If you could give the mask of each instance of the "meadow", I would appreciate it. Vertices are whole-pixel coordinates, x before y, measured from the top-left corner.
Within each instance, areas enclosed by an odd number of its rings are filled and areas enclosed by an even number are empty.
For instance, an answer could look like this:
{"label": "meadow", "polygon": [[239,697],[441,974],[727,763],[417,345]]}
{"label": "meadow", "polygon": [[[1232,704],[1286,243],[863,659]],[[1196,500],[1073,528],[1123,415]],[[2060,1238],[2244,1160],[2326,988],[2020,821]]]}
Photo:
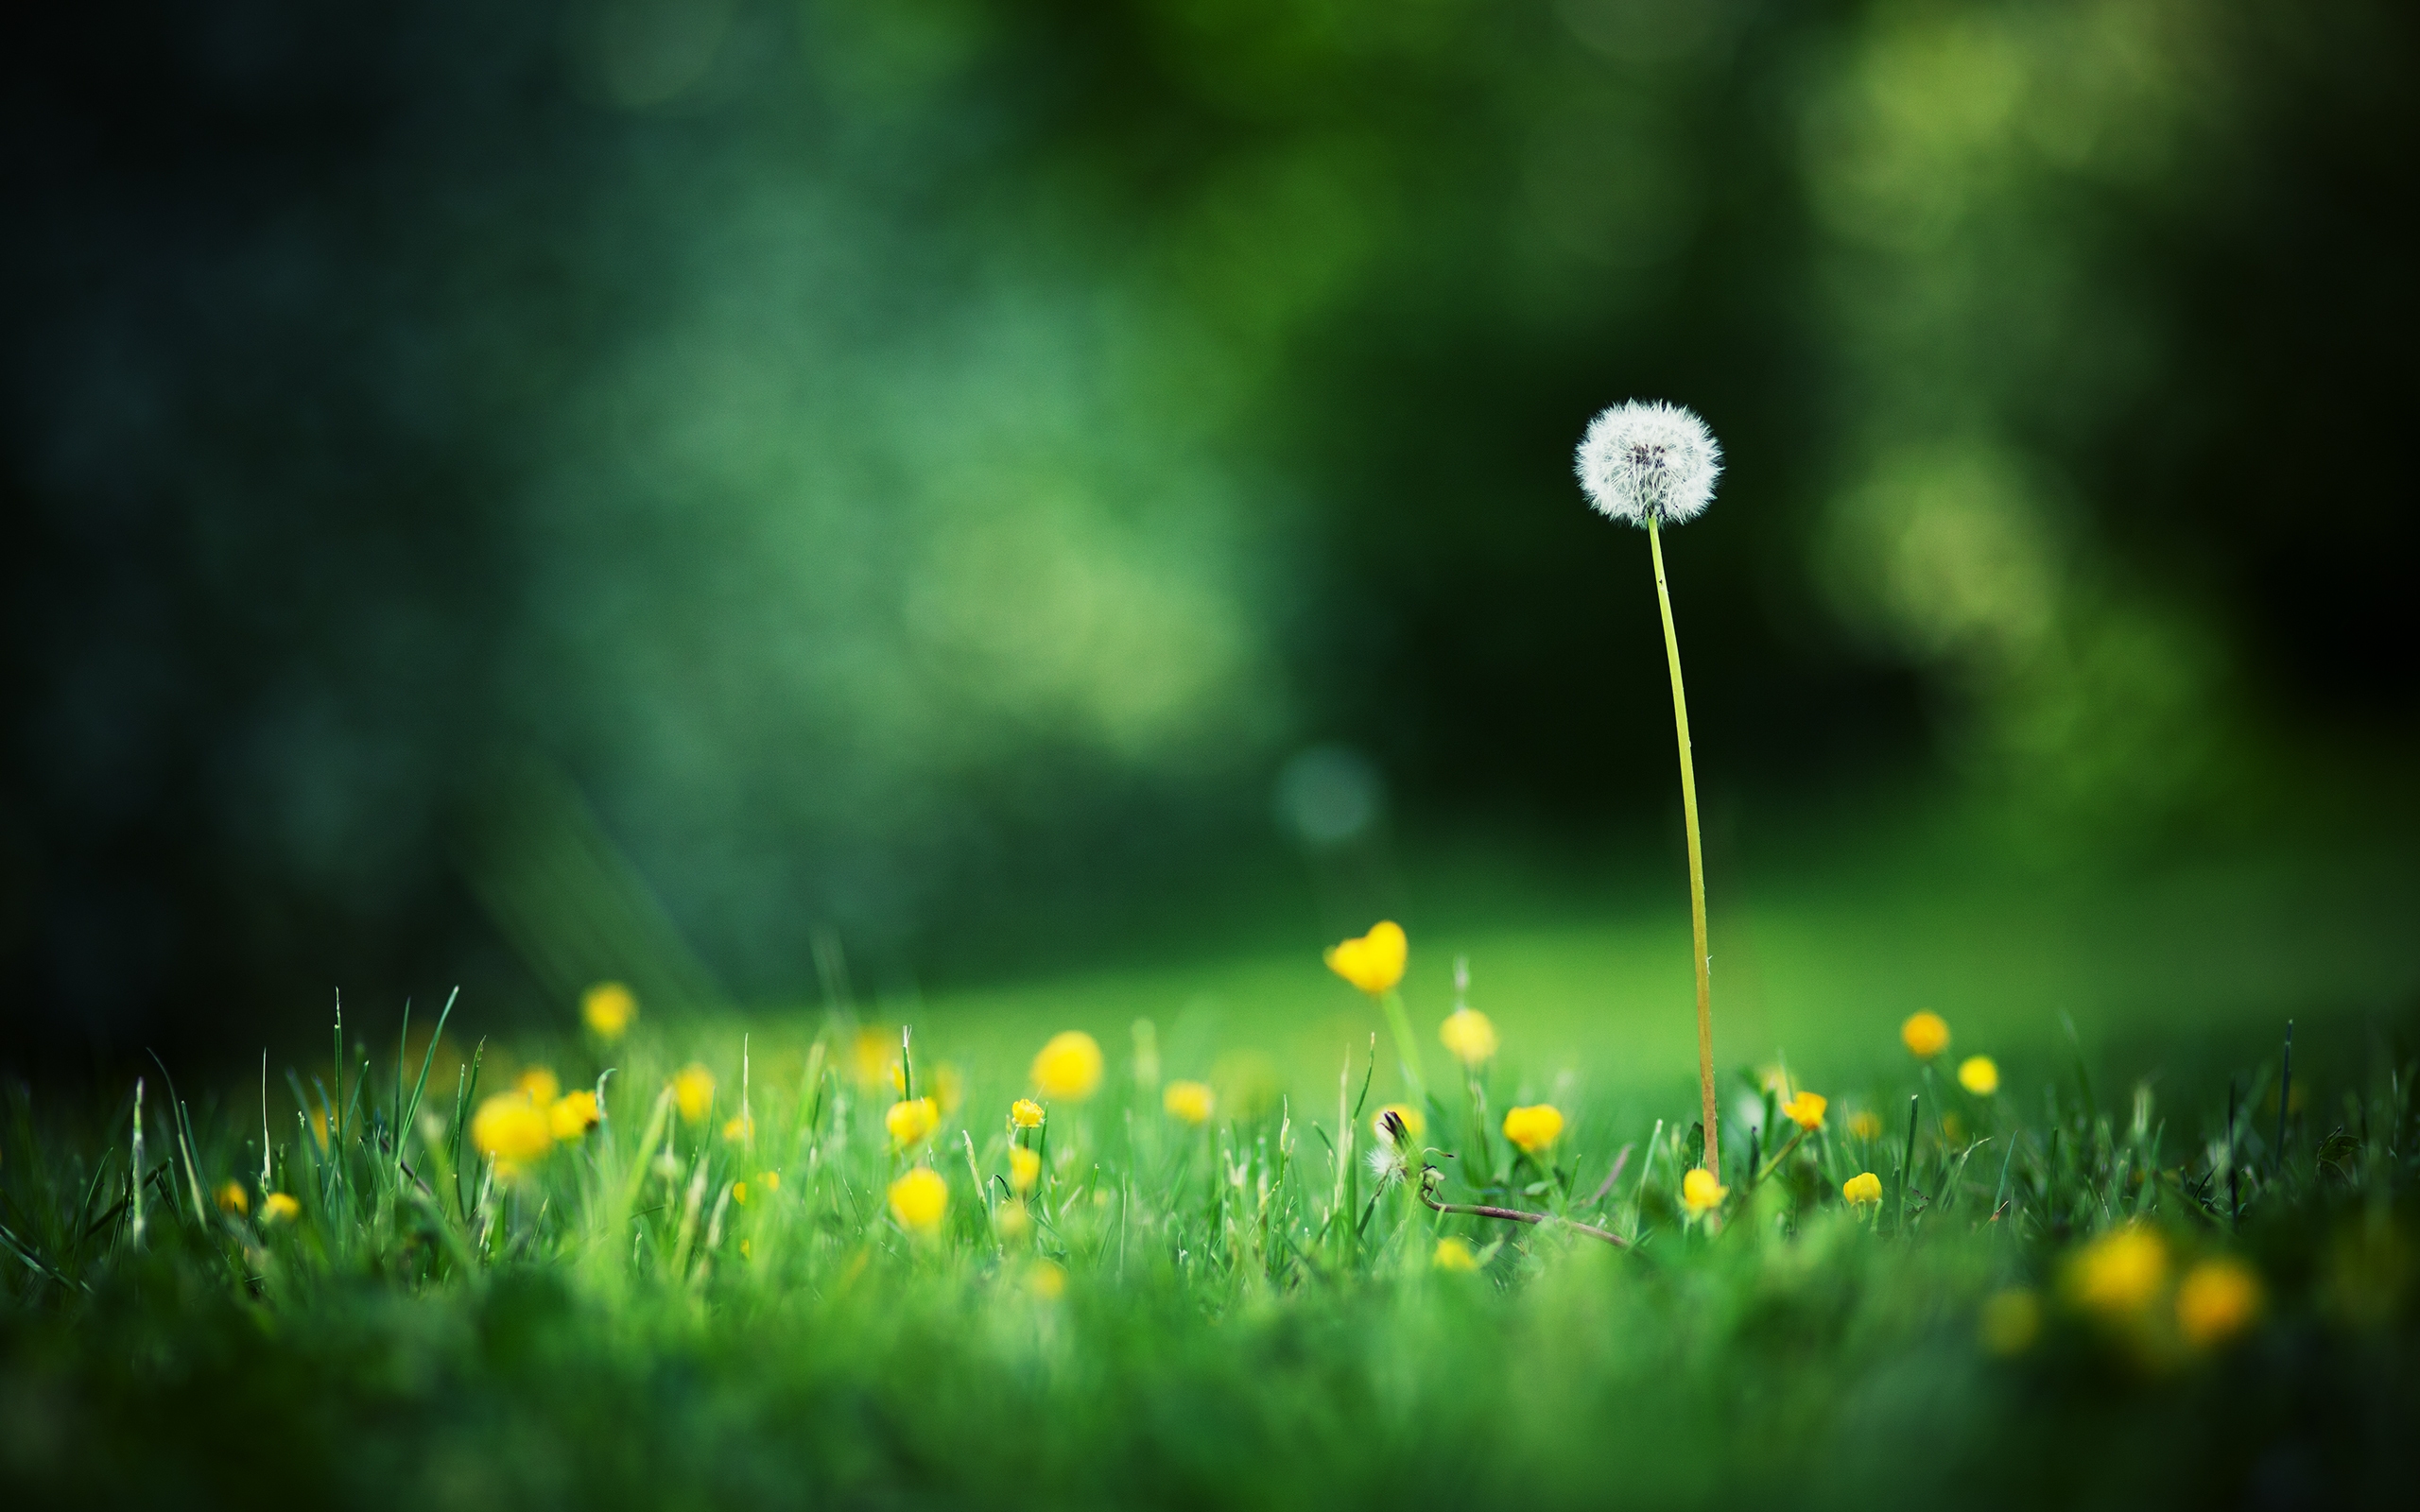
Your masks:
{"label": "meadow", "polygon": [[[112,1108],[11,1091],[0,1161],[8,1270],[0,1319],[0,1469],[33,1502],[439,1506],[1736,1504],[2382,1503],[2400,1480],[2413,1408],[2411,1063],[2402,1045],[2408,873],[2339,862],[2030,887],[1775,876],[1737,910],[1725,1033],[1723,1181],[1697,1173],[1686,977],[1669,908],[1602,902],[1613,922],[1447,903],[1401,966],[1276,950],[1097,973],[1016,990],[667,1020],[606,984],[557,1033],[481,1038],[474,1005],[380,1024],[355,1006],[320,1054],[179,1092],[158,1065]],[[1405,1007],[1426,1095],[1414,1095],[1389,1029],[1388,993]]]}

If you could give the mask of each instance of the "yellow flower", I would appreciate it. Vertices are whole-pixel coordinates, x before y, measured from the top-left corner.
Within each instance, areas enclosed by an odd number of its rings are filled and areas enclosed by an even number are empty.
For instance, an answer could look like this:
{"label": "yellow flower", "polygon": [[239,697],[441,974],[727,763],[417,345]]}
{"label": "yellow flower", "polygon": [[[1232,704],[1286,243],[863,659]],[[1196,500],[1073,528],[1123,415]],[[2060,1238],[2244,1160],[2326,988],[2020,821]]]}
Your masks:
{"label": "yellow flower", "polygon": [[638,1013],[638,1005],[631,989],[619,982],[604,982],[593,986],[584,993],[581,1004],[582,1018],[589,1029],[606,1041],[617,1040],[625,1034]]}
{"label": "yellow flower", "polygon": [[749,1198],[749,1183],[743,1179],[733,1184],[732,1196],[735,1203],[743,1207],[747,1205]]}
{"label": "yellow flower", "polygon": [[1503,1121],[1502,1129],[1505,1138],[1524,1151],[1533,1156],[1554,1143],[1564,1129],[1564,1117],[1554,1106],[1542,1104],[1510,1108]]}
{"label": "yellow flower", "polygon": [[491,1096],[482,1101],[472,1121],[472,1138],[477,1150],[508,1163],[529,1160],[544,1155],[554,1143],[550,1120],[525,1092],[517,1090]]}
{"label": "yellow flower", "polygon": [[869,1026],[858,1029],[853,1040],[851,1047],[851,1068],[853,1078],[861,1089],[871,1091],[890,1080],[896,1089],[901,1079],[897,1055],[902,1040],[898,1032]]}
{"label": "yellow flower", "polygon": [[261,1217],[264,1223],[289,1221],[297,1217],[301,1211],[299,1201],[284,1192],[270,1193],[263,1201]]}
{"label": "yellow flower", "polygon": [[524,1072],[514,1085],[527,1095],[532,1104],[541,1108],[550,1108],[560,1094],[560,1084],[554,1074],[546,1068],[532,1068]]}
{"label": "yellow flower", "polygon": [[745,1109],[726,1121],[722,1128],[722,1137],[726,1142],[744,1143],[752,1139],[753,1129],[752,1112]]}
{"label": "yellow flower", "polygon": [[1961,1084],[1968,1092],[1979,1097],[1987,1097],[1996,1093],[1999,1085],[1999,1074],[1996,1063],[1991,1057],[1978,1055],[1965,1059],[1959,1067],[1958,1077]]}
{"label": "yellow flower", "polygon": [[890,1210],[900,1225],[914,1233],[928,1234],[938,1229],[946,1212],[949,1197],[946,1181],[929,1167],[919,1166],[910,1170],[890,1184],[887,1192]]}
{"label": "yellow flower", "polygon": [[1380,921],[1363,936],[1343,941],[1324,953],[1326,966],[1361,991],[1374,996],[1393,988],[1403,977],[1408,958],[1408,939],[1402,928],[1392,921]]}
{"label": "yellow flower", "polygon": [[1442,1022],[1439,1031],[1440,1040],[1454,1057],[1467,1068],[1475,1069],[1493,1058],[1498,1048],[1498,1038],[1495,1026],[1485,1015],[1467,1007],[1461,1007]]}
{"label": "yellow flower", "polygon": [[1441,1271],[1459,1272],[1469,1272],[1478,1269],[1478,1263],[1476,1255],[1466,1241],[1457,1237],[1444,1237],[1440,1239],[1432,1255],[1432,1267]]}
{"label": "yellow flower", "polygon": [[1384,1136],[1383,1120],[1388,1113],[1392,1113],[1400,1120],[1407,1133],[1415,1140],[1425,1133],[1425,1117],[1418,1108],[1405,1103],[1391,1103],[1384,1106],[1373,1119],[1373,1130]]}
{"label": "yellow flower", "polygon": [[992,1214],[993,1227],[996,1234],[1004,1240],[1020,1240],[1029,1232],[1031,1226],[1030,1216],[1023,1203],[1018,1201],[1007,1201],[998,1205]]}
{"label": "yellow flower", "polygon": [[672,1083],[676,1103],[683,1121],[695,1124],[703,1120],[712,1107],[717,1084],[714,1074],[701,1064],[694,1062],[675,1074]]}
{"label": "yellow flower", "polygon": [[1039,1103],[1029,1099],[1019,1099],[1012,1104],[1010,1114],[1011,1124],[1017,1128],[1038,1128],[1045,1121],[1045,1110]]}
{"label": "yellow flower", "polygon": [[2219,1258],[2201,1262],[2186,1274],[2177,1293],[2176,1313],[2180,1331],[2189,1343],[2201,1348],[2218,1344],[2242,1331],[2256,1316],[2262,1297],[2258,1280],[2249,1267],[2232,1258]]}
{"label": "yellow flower", "polygon": [[1700,1216],[1720,1206],[1728,1195],[1728,1189],[1718,1181],[1714,1175],[1702,1167],[1692,1167],[1685,1176],[1683,1183],[1683,1202],[1691,1216]]}
{"label": "yellow flower", "polygon": [[1163,1093],[1164,1109],[1170,1116],[1184,1124],[1198,1126],[1207,1122],[1215,1109],[1215,1094],[1209,1086],[1199,1081],[1178,1080],[1168,1083]]}
{"label": "yellow flower", "polygon": [[587,1091],[575,1091],[555,1101],[548,1110],[550,1132],[559,1142],[578,1139],[599,1124],[600,1118],[595,1092]]}
{"label": "yellow flower", "polygon": [[2070,1297],[2084,1308],[2111,1315],[2135,1313],[2150,1305],[2167,1280],[2166,1246],[2154,1231],[2130,1225],[2104,1232],[2069,1261],[2066,1280]]}
{"label": "yellow flower", "polygon": [[1031,1079],[1046,1097],[1075,1101],[1090,1098],[1098,1087],[1103,1072],[1103,1055],[1096,1040],[1081,1031],[1065,1031],[1052,1038],[1036,1057],[1031,1068]]}
{"label": "yellow flower", "polygon": [[1984,1349],[1995,1355],[2013,1356],[2024,1352],[2036,1339],[2041,1326],[2041,1304],[2035,1293],[2025,1288],[2010,1288],[1996,1293],[1985,1301],[1979,1316],[1978,1336]]}
{"label": "yellow flower", "polygon": [[1810,1131],[1820,1127],[1823,1123],[1827,1106],[1827,1098],[1810,1091],[1801,1091],[1781,1107],[1782,1114],[1803,1128]]}
{"label": "yellow flower", "polygon": [[931,1097],[921,1097],[913,1100],[895,1103],[886,1113],[885,1124],[894,1146],[904,1150],[920,1143],[933,1132],[941,1118],[937,1102]]}
{"label": "yellow flower", "polygon": [[964,1075],[955,1063],[942,1062],[932,1069],[929,1090],[944,1114],[953,1113],[962,1105],[964,1098]]}
{"label": "yellow flower", "polygon": [[1945,1022],[1935,1012],[1925,1010],[1912,1015],[1904,1022],[1900,1031],[1903,1041],[1911,1054],[1923,1060],[1940,1055],[1950,1043],[1950,1033]]}
{"label": "yellow flower", "polygon": [[1042,1165],[1041,1156],[1035,1151],[1015,1145],[1009,1151],[1009,1183],[1012,1193],[1023,1194],[1030,1191],[1038,1180]]}
{"label": "yellow flower", "polygon": [[1049,1260],[1036,1259],[1027,1270],[1025,1284],[1029,1295],[1038,1300],[1050,1301],[1059,1298],[1064,1292],[1066,1281],[1064,1269]]}
{"label": "yellow flower", "polygon": [[1849,1178],[1842,1186],[1842,1197],[1853,1207],[1880,1203],[1883,1195],[1882,1184],[1876,1173],[1864,1172]]}
{"label": "yellow flower", "polygon": [[240,1181],[230,1180],[216,1190],[216,1206],[223,1211],[241,1216],[249,1211],[249,1195]]}
{"label": "yellow flower", "polygon": [[766,1191],[775,1192],[780,1189],[781,1179],[779,1171],[769,1171],[760,1174],[759,1179]]}
{"label": "yellow flower", "polygon": [[1881,1121],[1876,1114],[1869,1110],[1860,1109],[1851,1114],[1847,1122],[1848,1130],[1855,1138],[1869,1141],[1878,1138],[1881,1132]]}

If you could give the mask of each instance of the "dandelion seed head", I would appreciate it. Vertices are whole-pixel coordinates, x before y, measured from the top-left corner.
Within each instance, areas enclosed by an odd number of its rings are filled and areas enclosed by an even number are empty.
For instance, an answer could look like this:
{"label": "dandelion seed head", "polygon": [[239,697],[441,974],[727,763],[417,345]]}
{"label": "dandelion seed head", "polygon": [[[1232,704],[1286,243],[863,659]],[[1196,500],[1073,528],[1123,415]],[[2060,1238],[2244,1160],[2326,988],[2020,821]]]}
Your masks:
{"label": "dandelion seed head", "polygon": [[1377,1185],[1381,1190],[1406,1178],[1409,1166],[1408,1155],[1400,1146],[1390,1142],[1380,1142],[1374,1144],[1367,1157],[1367,1163]]}
{"label": "dandelion seed head", "polygon": [[1594,507],[1605,516],[1637,524],[1675,524],[1694,518],[1710,504],[1721,467],[1721,449],[1706,424],[1691,410],[1660,402],[1631,402],[1603,410],[1590,423],[1576,454],[1576,472]]}

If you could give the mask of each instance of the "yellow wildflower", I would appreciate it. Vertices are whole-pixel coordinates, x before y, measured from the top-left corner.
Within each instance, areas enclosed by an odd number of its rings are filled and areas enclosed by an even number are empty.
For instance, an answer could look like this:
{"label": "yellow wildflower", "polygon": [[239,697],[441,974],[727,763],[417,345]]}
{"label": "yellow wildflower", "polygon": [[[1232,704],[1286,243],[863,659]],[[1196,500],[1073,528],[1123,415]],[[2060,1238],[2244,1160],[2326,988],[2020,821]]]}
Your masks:
{"label": "yellow wildflower", "polygon": [[752,1139],[753,1131],[752,1112],[744,1109],[726,1121],[722,1128],[722,1137],[726,1142],[744,1143]]}
{"label": "yellow wildflower", "polygon": [[938,1229],[946,1212],[949,1197],[946,1181],[929,1167],[919,1166],[910,1170],[890,1184],[888,1190],[888,1204],[892,1214],[902,1227],[915,1233],[928,1234]]}
{"label": "yellow wildflower", "polygon": [[548,1111],[550,1133],[559,1141],[577,1140],[600,1123],[600,1117],[595,1093],[585,1090],[569,1092],[554,1102]]}
{"label": "yellow wildflower", "polygon": [[1542,1104],[1510,1108],[1503,1121],[1502,1129],[1505,1138],[1524,1151],[1533,1156],[1552,1145],[1560,1136],[1564,1125],[1564,1115],[1551,1105]]}
{"label": "yellow wildflower", "polygon": [[1384,1106],[1373,1119],[1373,1129],[1384,1136],[1384,1118],[1391,1112],[1398,1118],[1409,1136],[1416,1139],[1425,1134],[1425,1117],[1418,1108],[1404,1103],[1391,1103]]}
{"label": "yellow wildflower", "polygon": [[1031,1068],[1031,1079],[1046,1097],[1075,1101],[1086,1100],[1098,1090],[1103,1072],[1103,1055],[1096,1040],[1082,1031],[1064,1031],[1048,1041],[1035,1058]]}
{"label": "yellow wildflower", "polygon": [[1492,1022],[1485,1015],[1467,1007],[1460,1007],[1441,1022],[1439,1033],[1440,1040],[1454,1057],[1467,1068],[1476,1069],[1494,1057],[1498,1048],[1498,1036]]}
{"label": "yellow wildflower", "polygon": [[638,1005],[630,988],[618,982],[603,982],[593,986],[584,993],[581,1004],[582,1019],[590,1030],[607,1041],[619,1040],[638,1014]]}
{"label": "yellow wildflower", "polygon": [[693,1062],[676,1074],[672,1082],[676,1104],[683,1120],[692,1124],[701,1122],[712,1107],[717,1085],[715,1075],[702,1064]]}
{"label": "yellow wildflower", "polygon": [[289,1221],[297,1217],[301,1211],[298,1200],[284,1192],[270,1193],[263,1201],[261,1217],[264,1223]]}
{"label": "yellow wildflower", "polygon": [[1999,1085],[1999,1074],[1995,1061],[1989,1057],[1978,1055],[1965,1059],[1959,1067],[1958,1078],[1962,1086],[1970,1093],[1979,1097],[1987,1097],[1996,1093]]}
{"label": "yellow wildflower", "polygon": [[930,1081],[930,1091],[944,1114],[953,1113],[962,1105],[964,1098],[964,1074],[955,1063],[943,1062],[933,1067]]}
{"label": "yellow wildflower", "polygon": [[246,1214],[250,1206],[248,1194],[240,1181],[231,1180],[216,1189],[216,1201],[220,1211],[239,1216]]}
{"label": "yellow wildflower", "polygon": [[1207,1122],[1215,1109],[1215,1094],[1209,1086],[1200,1081],[1178,1080],[1168,1083],[1163,1093],[1164,1109],[1170,1116],[1184,1124],[1198,1126]]}
{"label": "yellow wildflower", "polygon": [[1041,1173],[1042,1161],[1038,1152],[1020,1146],[1011,1148],[1009,1155],[1009,1183],[1012,1193],[1025,1194],[1035,1186]]}
{"label": "yellow wildflower", "polygon": [[933,1132],[941,1118],[937,1102],[929,1096],[895,1103],[886,1113],[885,1124],[894,1146],[904,1150],[920,1143]]}
{"label": "yellow wildflower", "polygon": [[1039,1103],[1030,1099],[1018,1099],[1011,1106],[1010,1116],[1012,1126],[1022,1129],[1039,1127],[1045,1121],[1045,1110]]}
{"label": "yellow wildflower", "polygon": [[1922,1059],[1931,1058],[1946,1049],[1950,1041],[1950,1032],[1944,1019],[1929,1009],[1913,1014],[1904,1022],[1900,1031],[1903,1041],[1911,1054]]}
{"label": "yellow wildflower", "polygon": [[1389,991],[1402,980],[1408,958],[1408,938],[1401,927],[1391,921],[1380,921],[1364,936],[1340,942],[1324,953],[1325,965],[1358,989],[1374,996]]}
{"label": "yellow wildflower", "polygon": [[859,1029],[853,1039],[851,1048],[851,1068],[853,1078],[861,1089],[872,1091],[890,1079],[896,1089],[902,1079],[898,1058],[901,1037],[897,1032],[868,1025]]}
{"label": "yellow wildflower", "polygon": [[524,1091],[516,1090],[483,1099],[472,1121],[472,1138],[477,1150],[508,1163],[539,1158],[551,1149],[553,1135],[549,1119]]}
{"label": "yellow wildflower", "polygon": [[1863,1172],[1848,1179],[1842,1186],[1842,1196],[1852,1207],[1881,1203],[1883,1194],[1882,1183],[1875,1173]]}
{"label": "yellow wildflower", "polygon": [[2028,1349],[2038,1335],[2041,1323],[2041,1305],[2036,1294],[2027,1288],[2010,1288],[1996,1293],[1985,1301],[1979,1315],[1978,1335],[1983,1349],[1996,1355],[2014,1356]]}
{"label": "yellow wildflower", "polygon": [[1066,1282],[1065,1273],[1063,1267],[1047,1260],[1036,1259],[1026,1271],[1026,1287],[1030,1296],[1039,1300],[1047,1301],[1055,1300],[1064,1294]]}
{"label": "yellow wildflower", "polygon": [[2201,1348],[2218,1344],[2242,1331],[2257,1315],[2262,1293],[2256,1277],[2250,1268],[2233,1258],[2219,1258],[2201,1262],[2187,1273],[2177,1291],[2176,1313],[2180,1331],[2189,1343]]}
{"label": "yellow wildflower", "polygon": [[1432,1256],[1432,1265],[1435,1269],[1451,1272],[1470,1272],[1479,1268],[1476,1254],[1465,1240],[1451,1236],[1439,1239]]}
{"label": "yellow wildflower", "polygon": [[764,1189],[769,1192],[777,1192],[780,1188],[780,1175],[778,1171],[769,1171],[760,1174],[759,1179]]}
{"label": "yellow wildflower", "polygon": [[1882,1130],[1881,1122],[1878,1116],[1871,1110],[1859,1109],[1849,1116],[1847,1123],[1849,1132],[1858,1139],[1869,1141],[1878,1138]]}
{"label": "yellow wildflower", "polygon": [[1685,1176],[1683,1183],[1683,1202],[1691,1217],[1700,1216],[1720,1206],[1728,1195],[1728,1189],[1720,1183],[1712,1173],[1702,1167],[1692,1167]]}
{"label": "yellow wildflower", "polygon": [[1782,1106],[1780,1110],[1784,1116],[1803,1128],[1810,1131],[1820,1127],[1824,1121],[1827,1105],[1827,1098],[1810,1091],[1801,1091]]}
{"label": "yellow wildflower", "polygon": [[732,1190],[732,1198],[735,1203],[743,1207],[748,1204],[750,1194],[749,1182],[741,1180],[734,1183]]}
{"label": "yellow wildflower", "polygon": [[2104,1232],[2075,1256],[2067,1267],[2066,1284],[2070,1297],[2083,1307],[2109,1315],[2133,1314],[2150,1305],[2166,1281],[2168,1262],[2165,1245],[2156,1233],[2137,1226],[2130,1225]]}
{"label": "yellow wildflower", "polygon": [[534,1067],[524,1072],[516,1081],[515,1086],[527,1095],[532,1104],[541,1108],[549,1108],[560,1094],[560,1085],[557,1077],[550,1070],[541,1067]]}

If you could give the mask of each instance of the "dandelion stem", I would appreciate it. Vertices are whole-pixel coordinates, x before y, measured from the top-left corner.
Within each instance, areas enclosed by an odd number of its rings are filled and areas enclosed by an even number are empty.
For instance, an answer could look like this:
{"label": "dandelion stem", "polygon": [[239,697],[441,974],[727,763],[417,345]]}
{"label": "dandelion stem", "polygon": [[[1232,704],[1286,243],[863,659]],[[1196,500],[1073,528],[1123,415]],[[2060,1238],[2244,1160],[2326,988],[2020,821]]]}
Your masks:
{"label": "dandelion stem", "polygon": [[1647,521],[1672,692],[1689,859],[1703,1117],[1705,1132],[1703,1167],[1720,1179],[1719,1123],[1713,1069],[1709,948],[1701,834],[1683,676],[1657,524],[1651,514]]}
{"label": "dandelion stem", "polygon": [[1439,1202],[1424,1189],[1421,1193],[1422,1203],[1437,1212],[1495,1219],[1530,1225],[1565,1227],[1601,1241],[1617,1248],[1629,1248],[1629,1242],[1610,1231],[1580,1221],[1547,1213],[1538,1213],[1492,1206]]}
{"label": "dandelion stem", "polygon": [[1417,1043],[1409,1025],[1406,1009],[1398,989],[1390,987],[1380,997],[1381,1006],[1396,1046],[1403,1075],[1413,1106],[1425,1108],[1427,1100],[1420,1066]]}

